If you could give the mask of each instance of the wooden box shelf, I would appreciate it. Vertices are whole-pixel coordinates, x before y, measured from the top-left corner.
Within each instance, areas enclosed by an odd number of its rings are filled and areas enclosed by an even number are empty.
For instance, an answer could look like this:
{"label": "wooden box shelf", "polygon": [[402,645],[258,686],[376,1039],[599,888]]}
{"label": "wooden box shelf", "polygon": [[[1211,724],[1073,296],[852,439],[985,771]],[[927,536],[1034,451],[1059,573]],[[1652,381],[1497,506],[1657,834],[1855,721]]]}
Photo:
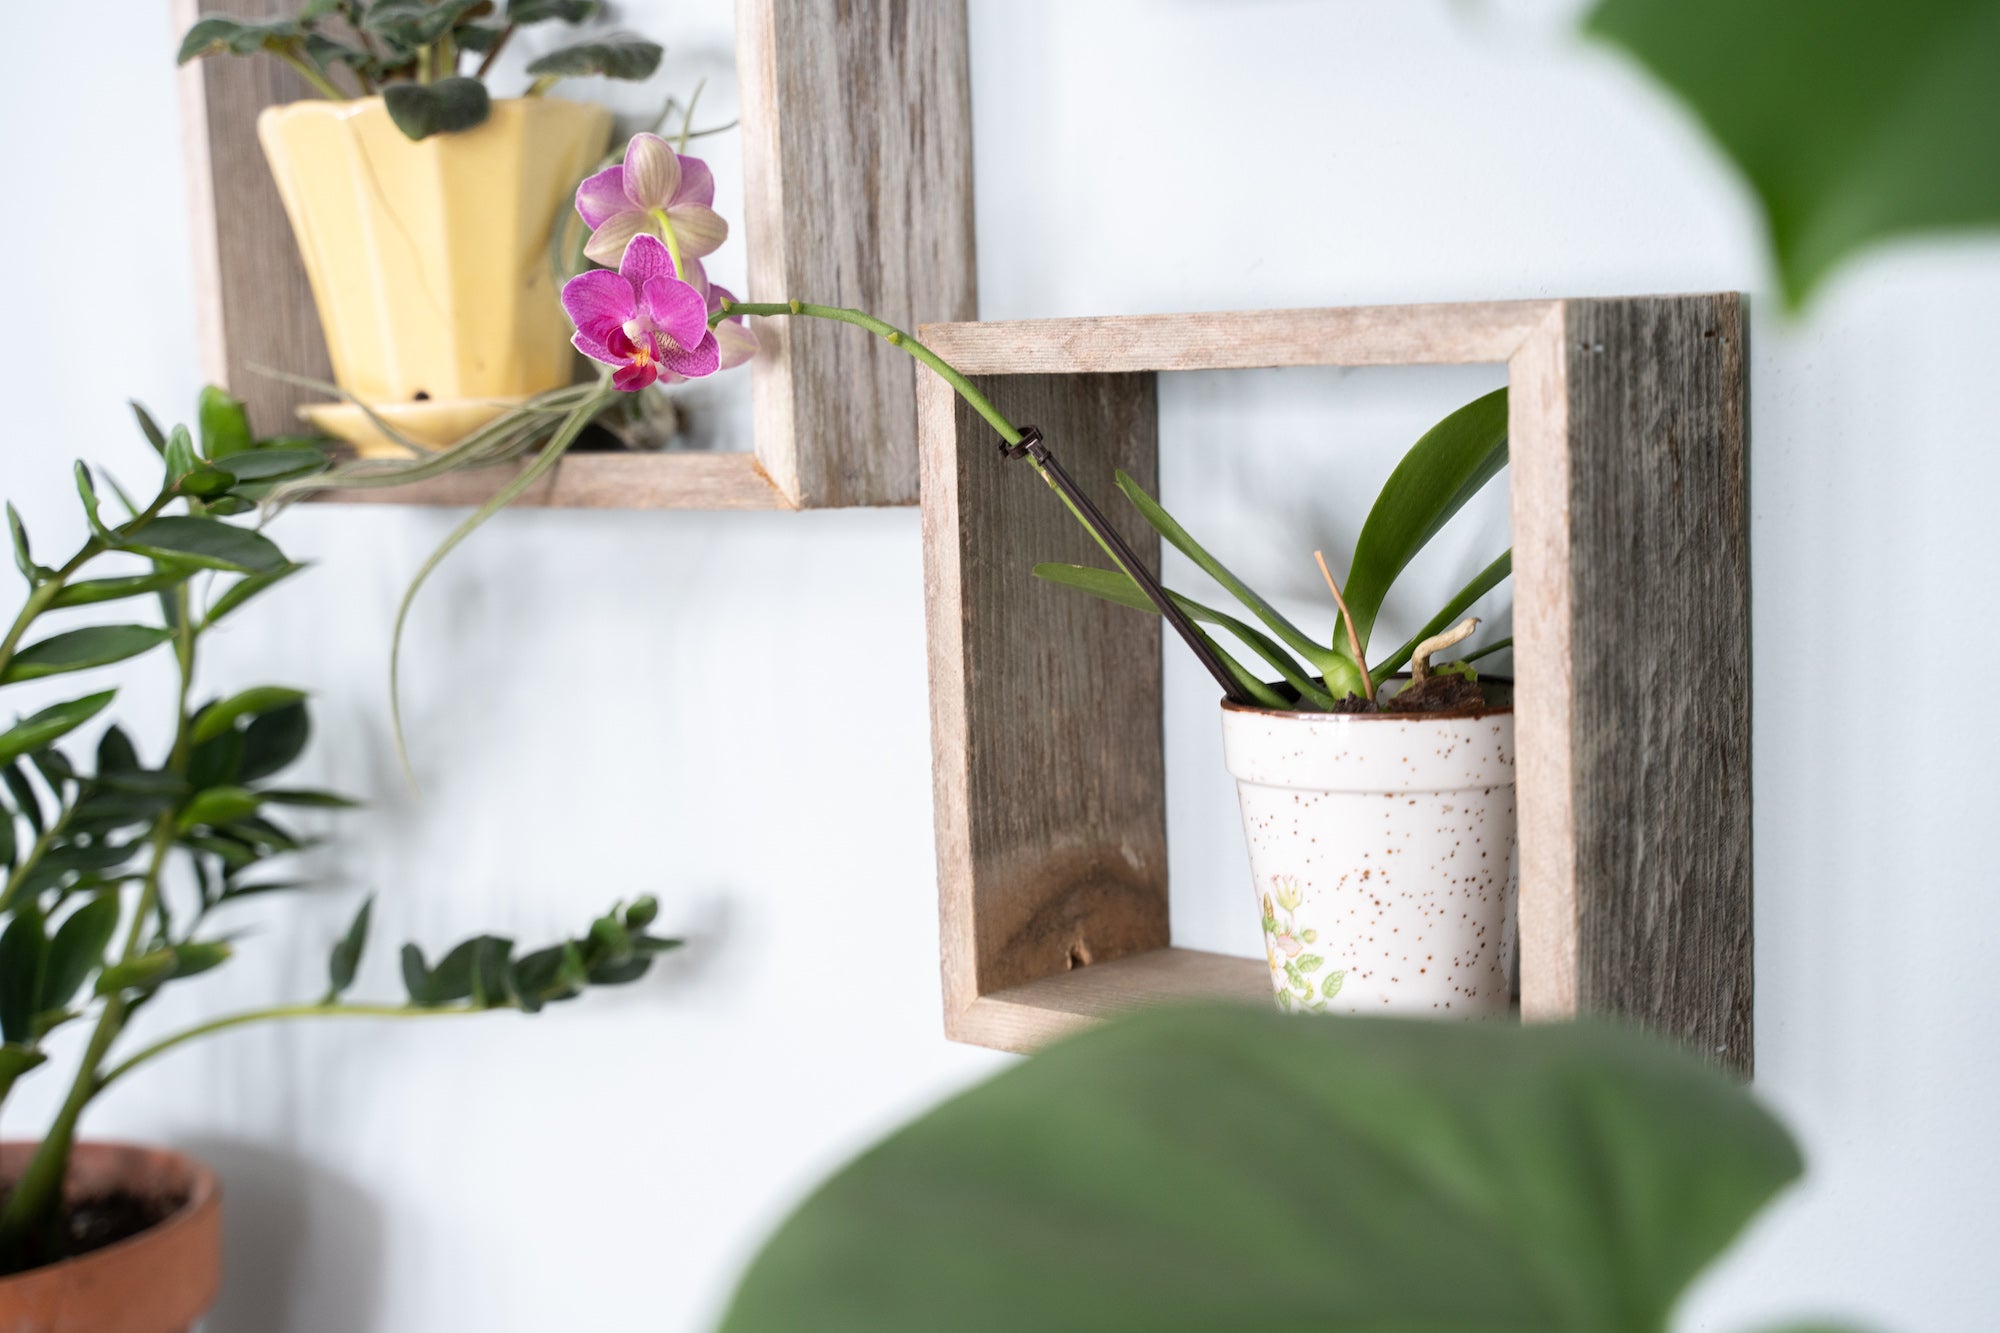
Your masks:
{"label": "wooden box shelf", "polygon": [[[800,299],[860,306],[906,329],[927,320],[972,318],[975,310],[967,18],[964,0],[931,0],[909,5],[850,5],[841,0],[735,0],[736,60],[740,89],[746,216],[732,220],[748,261],[747,300]],[[801,508],[913,504],[917,498],[914,364],[899,350],[845,328],[764,322],[762,352],[750,369],[754,450],[732,455],[654,454],[568,460],[534,503],[637,508]],[[313,95],[303,82],[272,59],[210,59],[183,69],[183,102],[196,242],[204,371],[247,402],[257,428],[272,434],[294,429],[293,410],[313,394],[252,370],[261,365],[322,380],[332,378],[310,290],[255,131],[262,107]],[[504,482],[504,472],[488,472],[406,487],[344,494],[347,501],[477,504]],[[172,0],[173,19],[182,30],[201,12],[261,19],[294,12],[296,0]]]}
{"label": "wooden box shelf", "polygon": [[[1157,372],[1271,367],[1501,363],[1509,367],[1519,821],[1522,1014],[1533,1021],[1596,1012],[1626,1015],[1747,1073],[1752,1060],[1748,562],[1743,316],[1736,294],[941,324],[921,335],[1019,423],[1035,423],[1088,492],[1108,496],[1114,468],[1155,487]],[[1021,1051],[1130,1005],[1209,995],[1270,1002],[1265,963],[1170,947],[1158,621],[1032,579],[1036,561],[1094,562],[1090,542],[1026,464],[1002,465],[991,429],[938,382],[921,382],[919,398],[945,1025],[954,1039]],[[1120,524],[1144,560],[1158,562],[1158,540],[1136,520]]]}

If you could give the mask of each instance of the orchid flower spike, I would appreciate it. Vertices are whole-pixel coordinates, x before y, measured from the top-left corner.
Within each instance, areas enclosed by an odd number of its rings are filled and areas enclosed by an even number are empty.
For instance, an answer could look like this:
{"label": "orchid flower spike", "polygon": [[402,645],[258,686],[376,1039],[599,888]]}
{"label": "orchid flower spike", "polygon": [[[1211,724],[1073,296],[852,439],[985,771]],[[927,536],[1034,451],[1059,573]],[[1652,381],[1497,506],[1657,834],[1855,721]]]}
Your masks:
{"label": "orchid flower spike", "polygon": [[709,376],[722,366],[718,338],[707,326],[708,303],[695,287],[677,277],[667,248],[657,236],[635,235],[625,250],[618,271],[590,270],[570,280],[563,288],[561,301],[577,329],[572,342],[586,357],[617,368],[612,381],[617,389],[629,392],[647,387],[664,375],[687,379]]}
{"label": "orchid flower spike", "polygon": [[660,136],[642,132],[631,139],[621,166],[612,166],[582,181],[574,198],[578,213],[593,232],[583,251],[592,261],[607,266],[619,266],[631,240],[647,233],[661,238],[671,229],[674,247],[683,265],[716,251],[728,237],[728,224],[712,207],[715,189],[713,175],[702,160],[680,155]]}

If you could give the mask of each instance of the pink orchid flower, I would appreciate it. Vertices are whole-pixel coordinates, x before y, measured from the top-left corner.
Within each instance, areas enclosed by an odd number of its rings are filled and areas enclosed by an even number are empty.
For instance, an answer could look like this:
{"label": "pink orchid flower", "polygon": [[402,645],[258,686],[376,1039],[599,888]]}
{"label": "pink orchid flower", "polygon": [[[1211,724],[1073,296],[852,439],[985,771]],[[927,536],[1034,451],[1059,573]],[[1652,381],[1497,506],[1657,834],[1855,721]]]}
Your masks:
{"label": "pink orchid flower", "polygon": [[638,235],[627,246],[617,272],[597,269],[573,277],[563,288],[561,301],[577,329],[572,343],[591,359],[618,368],[612,380],[617,390],[639,391],[665,375],[688,380],[715,374],[721,363],[719,343],[707,324],[708,304],[696,288],[678,278],[666,246],[654,235]]}
{"label": "pink orchid flower", "polygon": [[[718,341],[720,353],[720,369],[726,370],[748,363],[760,349],[756,336],[742,315],[733,315],[713,324],[712,329]],[[738,299],[729,289],[709,282],[703,265],[697,259],[686,262],[685,280],[702,294],[711,317],[720,311],[724,300],[733,302]]]}
{"label": "pink orchid flower", "polygon": [[575,205],[585,224],[594,230],[583,252],[594,262],[608,266],[619,266],[630,242],[641,234],[663,235],[662,219],[671,226],[682,264],[715,252],[728,237],[728,224],[712,207],[715,187],[711,171],[700,159],[678,155],[664,139],[656,135],[641,132],[630,140],[622,166],[610,167],[584,180],[576,192]]}

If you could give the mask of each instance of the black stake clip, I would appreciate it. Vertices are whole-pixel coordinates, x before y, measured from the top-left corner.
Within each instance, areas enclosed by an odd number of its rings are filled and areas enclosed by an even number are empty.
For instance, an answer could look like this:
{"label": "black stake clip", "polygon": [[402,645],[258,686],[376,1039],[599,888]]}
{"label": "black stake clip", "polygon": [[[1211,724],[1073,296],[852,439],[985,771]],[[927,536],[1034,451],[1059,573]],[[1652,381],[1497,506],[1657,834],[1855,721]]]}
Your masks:
{"label": "black stake clip", "polygon": [[1255,702],[1232,677],[1213,644],[1204,636],[1131,547],[1055,458],[1037,426],[1020,426],[1018,442],[999,441],[999,453],[1008,460],[1030,457],[1109,551],[1126,574],[1136,582],[1152,604],[1182,638],[1232,702],[1246,704]]}

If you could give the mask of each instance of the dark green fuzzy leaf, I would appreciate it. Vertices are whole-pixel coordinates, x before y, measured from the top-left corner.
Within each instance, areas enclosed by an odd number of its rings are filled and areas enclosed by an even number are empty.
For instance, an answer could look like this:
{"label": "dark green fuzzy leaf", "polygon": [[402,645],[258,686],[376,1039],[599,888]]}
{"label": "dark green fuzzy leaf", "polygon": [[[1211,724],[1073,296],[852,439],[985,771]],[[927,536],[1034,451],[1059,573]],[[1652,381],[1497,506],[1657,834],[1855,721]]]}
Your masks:
{"label": "dark green fuzzy leaf", "polygon": [[252,783],[272,776],[294,762],[303,751],[310,737],[310,723],[306,707],[300,702],[272,710],[255,718],[243,733],[243,747],[239,778],[242,783]]}
{"label": "dark green fuzzy leaf", "polygon": [[304,31],[295,20],[283,18],[257,22],[222,16],[208,16],[199,19],[185,34],[178,53],[177,63],[185,64],[192,60],[218,54],[245,54],[277,48],[303,38]]}
{"label": "dark green fuzzy leaf", "polygon": [[205,622],[211,626],[264,591],[306,568],[304,563],[288,563],[282,568],[269,573],[246,576],[236,581],[211,604]]}
{"label": "dark green fuzzy leaf", "polygon": [[37,1007],[38,1012],[60,1009],[68,1005],[92,973],[102,965],[105,953],[120,920],[120,902],[116,893],[105,893],[77,908],[58,928],[51,944]]}
{"label": "dark green fuzzy leaf", "polygon": [[56,634],[19,650],[0,677],[0,683],[11,683],[107,665],[139,655],[172,637],[165,628],[129,624],[92,626]]}
{"label": "dark green fuzzy leaf", "polygon": [[244,404],[219,386],[207,385],[202,389],[198,399],[198,421],[202,457],[212,462],[217,462],[254,448],[254,439]]}
{"label": "dark green fuzzy leaf", "polygon": [[550,52],[531,63],[526,71],[533,77],[578,77],[594,75],[627,80],[647,79],[657,68],[664,52],[659,44],[628,34],[613,34],[605,37],[581,42]]}
{"label": "dark green fuzzy leaf", "polygon": [[198,827],[228,825],[256,811],[260,799],[256,793],[239,786],[222,786],[202,790],[190,800],[179,816],[178,827],[182,833]]}
{"label": "dark green fuzzy leaf", "polygon": [[0,1035],[9,1044],[22,1044],[33,1040],[33,1022],[38,1006],[48,955],[48,942],[42,915],[30,900],[15,904],[11,920],[0,934]]}
{"label": "dark green fuzzy leaf", "polygon": [[1680,1293],[1802,1167],[1789,1136],[1738,1082],[1685,1051],[1631,1031],[1592,1024],[1465,1024],[1345,1018],[1306,1022],[1245,1005],[1160,1010],[1109,1023],[1045,1049],[907,1126],[842,1171],[785,1223],[751,1266],[722,1325],[723,1333],[810,1328],[816,1333],[934,1333],[943,1310],[954,1333],[1086,1328],[1095,1333],[1322,1327],[1397,1330],[1505,1329],[1579,1333],[1665,1328]]}
{"label": "dark green fuzzy leaf", "polygon": [[505,31],[503,27],[481,24],[465,24],[455,29],[453,35],[455,42],[461,50],[477,55],[485,55],[497,46]]}
{"label": "dark green fuzzy leaf", "polygon": [[455,76],[428,84],[402,83],[392,84],[384,90],[385,105],[392,120],[408,139],[419,141],[434,134],[467,130],[484,123],[490,113],[490,97],[484,85],[474,78]]}
{"label": "dark green fuzzy leaf", "polygon": [[435,43],[465,16],[489,0],[374,0],[362,21],[363,29],[383,38],[400,49],[410,51]]}
{"label": "dark green fuzzy leaf", "polygon": [[[329,955],[329,988],[324,1002],[330,1003],[338,999],[353,983],[365,949],[372,913],[373,895],[363,902],[353,919],[347,932],[334,946]],[[264,891],[270,891],[270,886],[265,886]]]}
{"label": "dark green fuzzy leaf", "polygon": [[250,529],[207,518],[191,516],[169,516],[156,519],[128,540],[127,547],[148,556],[209,568],[252,574],[272,574],[286,569],[288,562],[279,548],[267,538]]}
{"label": "dark green fuzzy leaf", "polygon": [[192,577],[194,571],[187,568],[163,568],[149,574],[111,577],[66,583],[51,602],[53,608],[65,608],[163,592],[172,589]]}
{"label": "dark green fuzzy leaf", "polygon": [[302,703],[307,696],[303,691],[286,687],[262,686],[250,688],[204,707],[195,717],[191,734],[196,743],[208,740],[233,726],[240,718],[258,716],[286,706]]}
{"label": "dark green fuzzy leaf", "polygon": [[528,24],[553,20],[576,24],[596,16],[603,8],[599,0],[510,0],[507,9],[507,21],[514,24]]}
{"label": "dark green fuzzy leaf", "polygon": [[55,741],[100,713],[115,696],[116,691],[103,691],[75,700],[50,706],[21,721],[0,735],[0,764],[5,764]]}

